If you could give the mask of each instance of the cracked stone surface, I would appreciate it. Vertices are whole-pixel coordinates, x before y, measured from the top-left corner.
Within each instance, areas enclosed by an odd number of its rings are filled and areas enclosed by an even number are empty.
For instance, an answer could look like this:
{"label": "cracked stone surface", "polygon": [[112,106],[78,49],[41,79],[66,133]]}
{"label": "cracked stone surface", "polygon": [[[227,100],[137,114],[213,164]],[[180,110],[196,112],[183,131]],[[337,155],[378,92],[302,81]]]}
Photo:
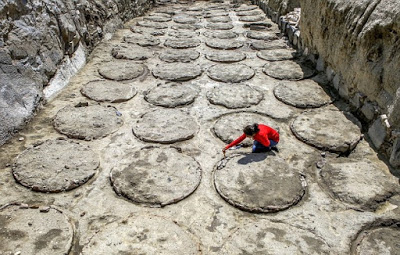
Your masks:
{"label": "cracked stone surface", "polygon": [[259,91],[246,84],[230,84],[228,85],[217,86],[213,89],[207,93],[207,98],[212,104],[221,105],[225,107],[230,109],[245,108],[249,107],[253,105],[257,105],[263,98],[263,94]]}
{"label": "cracked stone surface", "polygon": [[[193,79],[201,75],[202,73],[201,67],[195,64],[185,63],[169,63],[165,64],[159,65],[153,70],[153,75],[158,78],[166,80],[175,81],[185,81]],[[176,70],[179,70],[179,73],[176,72]]]}
{"label": "cracked stone surface", "polygon": [[230,83],[237,83],[251,79],[255,74],[254,70],[250,67],[243,64],[231,64],[228,69],[228,67],[224,64],[217,64],[209,68],[207,73],[210,78],[214,80],[219,81]]}
{"label": "cracked stone surface", "polygon": [[118,115],[118,111],[113,107],[106,107],[98,105],[91,105],[89,106],[79,107],[67,106],[59,110],[54,118],[53,123],[55,129],[59,132],[68,136],[67,137],[87,140],[96,139],[104,137],[116,131],[123,123],[123,119]]}
{"label": "cracked stone surface", "polygon": [[35,191],[48,192],[59,192],[73,189],[82,185],[95,175],[100,162],[97,154],[91,150],[89,146],[83,145],[75,142],[64,140],[47,140],[41,144],[26,150],[17,157],[13,167],[13,176],[22,185]]}
{"label": "cracked stone surface", "polygon": [[315,70],[300,62],[298,63],[294,61],[288,60],[278,61],[269,62],[264,65],[263,72],[267,75],[277,79],[284,80],[299,80],[303,79],[308,78],[314,75]]}
{"label": "cracked stone surface", "polygon": [[[133,128],[134,134],[140,139],[147,142],[169,144],[190,139],[198,132],[198,125],[194,119],[189,115],[180,110],[174,109],[159,109],[144,114],[137,120]],[[163,129],[163,133],[159,131]]]}
{"label": "cracked stone surface", "polygon": [[340,111],[331,107],[327,107],[319,109],[307,111],[298,116],[291,125],[291,129],[298,139],[306,143],[321,149],[339,152],[346,152],[353,149],[361,139],[360,123],[352,114]]}
{"label": "cracked stone surface", "polygon": [[130,61],[126,60],[116,60],[101,65],[98,70],[99,74],[105,78],[108,79],[118,81],[129,80],[137,78],[142,75],[145,71],[145,66],[141,64],[138,64],[135,62]]}
{"label": "cracked stone surface", "polygon": [[191,157],[183,154],[174,148],[160,148],[150,147],[137,151],[130,155],[131,161],[125,168],[115,168],[111,171],[110,178],[114,189],[116,193],[133,201],[140,204],[152,207],[159,207],[178,202],[193,193],[200,183],[201,177],[201,170],[199,164]]}
{"label": "cracked stone surface", "polygon": [[187,105],[192,103],[199,94],[199,90],[194,85],[190,84],[168,83],[160,84],[155,87],[147,92],[145,96],[145,100],[152,104],[165,107],[170,108]]}
{"label": "cracked stone surface", "polygon": [[1,254],[36,254],[40,255],[53,254],[57,255],[68,254],[72,246],[73,237],[74,233],[71,224],[66,216],[61,212],[55,209],[49,207],[45,208],[30,208],[23,205],[8,205],[0,210],[1,233],[0,238],[1,243],[0,250]]}
{"label": "cracked stone surface", "polygon": [[86,84],[81,88],[80,92],[88,98],[98,102],[105,102],[118,103],[130,100],[135,96],[137,92],[135,88],[131,85],[125,84],[119,82],[104,80],[99,80],[97,81],[93,81]]}

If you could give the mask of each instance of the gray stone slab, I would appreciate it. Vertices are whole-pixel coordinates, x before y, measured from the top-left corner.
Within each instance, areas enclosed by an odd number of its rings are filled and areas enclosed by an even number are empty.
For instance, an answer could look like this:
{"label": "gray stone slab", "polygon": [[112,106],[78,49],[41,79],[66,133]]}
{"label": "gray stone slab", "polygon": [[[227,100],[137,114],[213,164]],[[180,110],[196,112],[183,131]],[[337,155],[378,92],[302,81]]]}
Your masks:
{"label": "gray stone slab", "polygon": [[217,49],[228,50],[236,49],[240,48],[244,46],[244,42],[237,40],[233,39],[209,39],[205,41],[205,44],[209,47]]}
{"label": "gray stone slab", "polygon": [[[269,117],[251,112],[242,112],[238,113],[233,113],[224,115],[219,118],[215,123],[213,127],[213,131],[216,136],[217,137],[227,144],[231,143],[233,141],[243,134],[243,128],[248,125],[255,123],[264,124],[269,126],[279,131],[280,130],[279,125],[275,120]],[[241,143],[245,147],[251,146],[253,142],[251,139],[246,139]]]}
{"label": "gray stone slab", "polygon": [[201,42],[199,39],[191,38],[175,38],[173,39],[167,39],[164,44],[167,47],[178,49],[193,48],[197,47],[199,46]]}
{"label": "gray stone slab", "polygon": [[180,110],[174,109],[160,109],[151,111],[144,114],[138,119],[133,128],[133,133],[140,139],[146,142],[152,142],[156,143],[169,144],[190,139],[197,133],[199,128],[197,122],[188,114]]}
{"label": "gray stone slab", "polygon": [[152,28],[157,29],[166,29],[168,28],[168,24],[164,23],[149,21],[138,21],[137,24],[139,26]]}
{"label": "gray stone slab", "polygon": [[235,27],[234,26],[232,23],[208,23],[206,26],[207,29],[216,30],[229,30]]}
{"label": "gray stone slab", "polygon": [[205,36],[210,38],[225,39],[231,39],[236,38],[240,35],[232,31],[206,31],[202,34]]}
{"label": "gray stone slab", "polygon": [[131,44],[121,44],[119,45],[114,47],[111,52],[112,56],[117,59],[138,60],[145,60],[151,58],[154,54],[153,52],[145,48]]}
{"label": "gray stone slab", "polygon": [[152,36],[143,36],[133,35],[129,35],[124,37],[124,41],[128,43],[135,44],[136,44],[143,47],[156,46],[160,44],[161,43],[160,39]]}
{"label": "gray stone slab", "polygon": [[229,16],[229,13],[227,12],[215,11],[211,11],[213,12],[208,12],[204,14],[204,17],[207,18],[219,17],[224,16]]}
{"label": "gray stone slab", "polygon": [[259,40],[251,42],[250,46],[252,49],[259,50],[268,50],[283,49],[287,49],[289,46],[282,40],[264,41]]}
{"label": "gray stone slab", "polygon": [[166,31],[162,29],[158,29],[145,27],[137,26],[130,26],[130,29],[133,33],[140,34],[148,36],[161,36],[165,35]]}
{"label": "gray stone slab", "polygon": [[191,38],[199,36],[200,34],[199,32],[187,31],[175,31],[173,30],[168,32],[168,36],[176,38]]}
{"label": "gray stone slab", "polygon": [[260,10],[250,10],[248,11],[237,11],[236,14],[238,16],[251,16],[266,15]]}
{"label": "gray stone slab", "polygon": [[299,140],[323,150],[327,150],[335,152],[348,152],[355,148],[355,147],[361,138],[361,133],[360,129],[361,125],[355,117],[349,113],[343,112],[331,107],[327,107],[318,109],[306,111],[296,118],[291,125],[291,130]]}
{"label": "gray stone slab", "polygon": [[314,69],[309,67],[304,63],[298,61],[286,60],[284,61],[279,61],[269,62],[264,65],[263,72],[267,75],[277,79],[286,80],[299,80],[303,79],[308,78],[314,75],[315,71]]}
{"label": "gray stone slab", "polygon": [[190,234],[177,224],[171,220],[159,217],[149,215],[132,217],[114,222],[105,226],[93,236],[88,244],[83,247],[82,251],[82,255],[90,255],[95,254],[99,255],[122,254],[156,254],[176,254],[199,255],[200,245]]}
{"label": "gray stone slab", "polygon": [[213,52],[206,53],[205,57],[209,60],[217,62],[225,63],[229,63],[238,62],[243,60],[246,59],[246,54],[241,52],[235,51],[211,51]]}
{"label": "gray stone slab", "polygon": [[232,19],[228,16],[214,16],[216,17],[212,17],[207,20],[208,22],[215,23],[228,23],[232,21]]}
{"label": "gray stone slab", "polygon": [[136,151],[131,157],[131,163],[127,166],[123,168],[114,168],[111,172],[110,176],[111,182],[115,192],[135,202],[146,206],[155,207],[161,207],[178,202],[193,193],[200,183],[201,177],[201,168],[197,161],[190,157],[180,152],[175,148],[164,148],[149,147]]}
{"label": "gray stone slab", "polygon": [[246,22],[257,22],[262,21],[266,19],[265,15],[258,15],[256,16],[241,16],[239,19],[239,21]]}
{"label": "gray stone slab", "polygon": [[202,70],[200,66],[195,64],[187,63],[168,63],[164,64],[158,64],[152,72],[155,77],[161,79],[173,81],[185,81],[193,79],[201,75],[202,74]]}
{"label": "gray stone slab", "polygon": [[168,16],[155,15],[153,16],[149,16],[142,18],[145,20],[156,22],[168,22],[172,20],[172,18]]}
{"label": "gray stone slab", "polygon": [[174,108],[180,106],[187,105],[193,103],[195,99],[199,93],[199,89],[191,84],[167,83],[163,84],[160,84],[153,88],[148,91],[145,95],[145,100],[150,103],[156,105],[170,108]]}
{"label": "gray stone slab", "polygon": [[325,189],[337,199],[359,210],[374,211],[381,205],[391,197],[399,193],[398,180],[387,173],[383,172],[384,167],[365,159],[352,160],[347,158],[337,158],[333,159],[330,159],[320,171],[320,175]]}
{"label": "gray stone slab", "polygon": [[119,112],[113,107],[106,107],[98,105],[91,105],[93,106],[80,107],[67,106],[58,111],[53,121],[53,125],[57,131],[71,138],[90,140],[104,137],[116,131],[119,127],[123,125],[123,119],[119,116]]}
{"label": "gray stone slab", "polygon": [[263,98],[263,94],[259,91],[248,85],[244,84],[225,84],[214,88],[207,93],[207,98],[212,104],[221,105],[225,107],[230,109],[245,108],[249,107],[259,104]]}
{"label": "gray stone slab", "polygon": [[285,103],[299,108],[316,108],[332,103],[334,99],[326,92],[326,88],[324,89],[323,85],[318,84],[317,82],[311,79],[307,79],[299,81],[280,81],[274,89],[274,94],[276,98]]}
{"label": "gray stone slab", "polygon": [[296,170],[290,167],[283,158],[278,155],[271,155],[263,153],[252,153],[243,155],[235,155],[223,160],[224,164],[219,164],[214,173],[214,181],[217,192],[230,204],[243,210],[254,212],[263,212],[263,213],[280,211],[288,208],[298,203],[306,192],[306,186],[305,178]]}
{"label": "gray stone slab", "polygon": [[41,207],[36,209],[30,208],[22,209],[22,206],[14,205],[10,205],[0,210],[0,221],[1,225],[0,244],[0,254],[27,254],[46,255],[50,254],[59,255],[68,254],[72,246],[74,234],[73,228],[67,217],[61,211],[47,207],[44,213]]}
{"label": "gray stone slab", "polygon": [[72,141],[62,140],[47,140],[41,144],[27,149],[16,158],[12,171],[14,178],[22,185],[35,191],[46,192],[60,192],[73,189],[82,185],[94,176],[100,163],[98,155],[92,151],[89,147]]}
{"label": "gray stone slab", "polygon": [[175,30],[187,30],[192,31],[197,30],[202,28],[204,27],[200,24],[175,24],[177,25],[173,25],[171,28]]}
{"label": "gray stone slab", "polygon": [[111,81],[105,80],[100,80],[96,81],[93,81],[86,84],[81,88],[80,92],[85,96],[89,98],[98,102],[106,102],[117,103],[124,102],[129,100],[135,96],[137,92],[135,88],[129,84],[125,84],[118,82]]}
{"label": "gray stone slab", "polygon": [[321,254],[326,255],[331,254],[332,249],[325,240],[310,231],[305,230],[301,228],[297,228],[288,224],[279,223],[267,221],[260,221],[256,223],[249,223],[239,228],[224,245],[219,254],[258,254],[281,255],[306,254]]}
{"label": "gray stone slab", "polygon": [[365,255],[386,254],[400,254],[400,248],[398,244],[398,241],[400,237],[400,230],[398,226],[394,225],[390,227],[381,227],[373,229],[369,229],[368,231],[363,231],[360,235],[361,240],[357,245],[355,252],[355,254]]}
{"label": "gray stone slab", "polygon": [[174,22],[182,24],[195,24],[200,22],[201,21],[197,18],[193,16],[180,14],[175,16],[174,15],[173,20]]}
{"label": "gray stone slab", "polygon": [[116,60],[114,61],[108,62],[103,64],[99,67],[98,71],[100,75],[107,79],[119,81],[135,79],[144,74],[146,67],[133,61]]}
{"label": "gray stone slab", "polygon": [[247,31],[245,34],[247,38],[259,40],[270,41],[279,39],[277,35],[276,34],[272,32],[260,31]]}
{"label": "gray stone slab", "polygon": [[264,50],[257,52],[257,56],[262,59],[265,60],[270,61],[274,61],[291,60],[297,58],[299,55],[296,50],[290,49],[275,49],[273,50]]}
{"label": "gray stone slab", "polygon": [[239,12],[250,11],[258,9],[258,6],[256,5],[250,5],[242,4],[242,5],[234,10],[237,12]]}
{"label": "gray stone slab", "polygon": [[184,50],[180,49],[176,50],[169,49],[164,51],[159,55],[160,60],[170,63],[175,62],[181,62],[186,63],[190,62],[199,58],[200,54],[198,51],[190,49]]}
{"label": "gray stone slab", "polygon": [[230,83],[237,83],[251,79],[255,74],[254,70],[248,66],[243,64],[232,64],[228,65],[224,64],[217,64],[212,66],[208,69],[207,74],[210,78],[214,80],[219,81]]}

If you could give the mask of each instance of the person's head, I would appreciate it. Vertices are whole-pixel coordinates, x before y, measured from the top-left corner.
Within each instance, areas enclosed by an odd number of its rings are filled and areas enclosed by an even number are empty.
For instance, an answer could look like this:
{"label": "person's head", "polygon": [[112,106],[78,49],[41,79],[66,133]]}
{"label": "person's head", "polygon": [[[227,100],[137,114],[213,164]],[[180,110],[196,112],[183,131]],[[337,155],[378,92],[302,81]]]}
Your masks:
{"label": "person's head", "polygon": [[258,124],[256,123],[255,123],[251,125],[247,125],[243,130],[244,134],[249,137],[253,137],[255,134],[259,132]]}

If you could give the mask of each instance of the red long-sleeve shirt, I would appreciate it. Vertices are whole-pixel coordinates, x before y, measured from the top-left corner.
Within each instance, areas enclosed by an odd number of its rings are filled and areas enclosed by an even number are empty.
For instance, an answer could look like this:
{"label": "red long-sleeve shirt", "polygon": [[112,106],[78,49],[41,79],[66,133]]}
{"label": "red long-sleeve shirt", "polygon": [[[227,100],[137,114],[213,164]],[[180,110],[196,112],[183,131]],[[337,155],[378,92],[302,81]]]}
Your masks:
{"label": "red long-sleeve shirt", "polygon": [[[277,131],[270,127],[262,124],[258,124],[259,132],[256,133],[253,138],[255,140],[267,147],[271,145],[269,140],[272,140],[276,142],[279,142],[279,134]],[[225,147],[226,150],[233,146],[237,145],[241,142],[246,138],[246,134],[242,134],[240,137],[235,140]]]}

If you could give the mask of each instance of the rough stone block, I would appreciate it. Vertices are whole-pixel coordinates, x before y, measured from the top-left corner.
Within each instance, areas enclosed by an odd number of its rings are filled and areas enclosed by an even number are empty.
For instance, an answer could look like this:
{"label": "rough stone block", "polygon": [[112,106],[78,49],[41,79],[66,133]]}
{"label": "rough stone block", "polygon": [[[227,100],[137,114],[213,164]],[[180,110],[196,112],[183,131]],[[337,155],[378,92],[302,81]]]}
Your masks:
{"label": "rough stone block", "polygon": [[368,134],[371,140],[376,148],[379,149],[383,143],[387,135],[388,128],[386,124],[387,118],[385,115],[382,115],[377,118],[369,129]]}
{"label": "rough stone block", "polygon": [[321,72],[325,70],[325,63],[324,58],[320,55],[317,61],[316,69]]}
{"label": "rough stone block", "polygon": [[338,91],[342,84],[341,83],[341,78],[339,74],[336,74],[333,78],[332,82],[335,89]]}
{"label": "rough stone block", "polygon": [[353,97],[349,100],[351,105],[357,109],[359,109],[361,106],[362,100],[363,100],[365,96],[361,93],[357,92]]}
{"label": "rough stone block", "polygon": [[333,69],[329,66],[327,66],[325,72],[327,77],[329,81],[332,81],[335,76],[335,73]]}
{"label": "rough stone block", "polygon": [[293,44],[294,45],[298,47],[296,48],[301,48],[300,45],[301,47],[300,42],[300,30],[298,30],[294,33]]}
{"label": "rough stone block", "polygon": [[394,144],[392,148],[392,152],[390,158],[390,164],[394,167],[400,167],[400,137],[397,137],[395,140]]}
{"label": "rough stone block", "polygon": [[361,109],[362,114],[366,117],[366,119],[370,121],[373,120],[377,113],[377,109],[375,105],[374,104],[370,102],[365,102]]}

